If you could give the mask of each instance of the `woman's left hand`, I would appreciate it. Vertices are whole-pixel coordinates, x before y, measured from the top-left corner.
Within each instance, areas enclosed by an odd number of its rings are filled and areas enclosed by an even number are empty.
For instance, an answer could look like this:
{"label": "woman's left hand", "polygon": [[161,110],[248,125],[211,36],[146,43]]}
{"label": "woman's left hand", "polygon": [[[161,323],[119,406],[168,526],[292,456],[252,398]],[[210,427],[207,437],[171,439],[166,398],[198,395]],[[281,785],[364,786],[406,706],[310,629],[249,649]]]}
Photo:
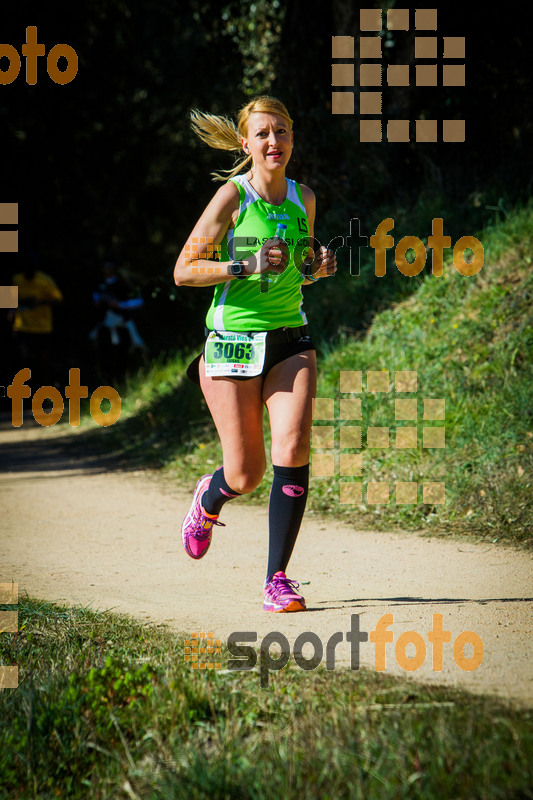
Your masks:
{"label": "woman's left hand", "polygon": [[336,273],[337,267],[336,257],[334,251],[328,249],[324,246],[321,246],[315,255],[315,261],[313,265],[313,278],[318,279],[328,277]]}

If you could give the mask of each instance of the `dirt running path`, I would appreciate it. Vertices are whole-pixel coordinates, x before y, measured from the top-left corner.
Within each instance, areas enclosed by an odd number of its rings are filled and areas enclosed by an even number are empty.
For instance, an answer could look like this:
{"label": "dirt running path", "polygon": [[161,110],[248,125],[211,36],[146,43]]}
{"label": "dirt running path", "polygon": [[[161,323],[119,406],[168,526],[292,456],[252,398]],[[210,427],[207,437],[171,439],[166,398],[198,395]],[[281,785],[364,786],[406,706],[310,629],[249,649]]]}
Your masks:
{"label": "dirt running path", "polygon": [[[142,620],[166,622],[179,632],[210,631],[224,641],[232,631],[257,631],[259,643],[269,631],[282,631],[292,643],[303,630],[316,633],[324,644],[335,631],[345,634],[336,651],[336,664],[350,666],[350,646],[346,640],[353,614],[359,614],[361,630],[371,632],[382,614],[393,613],[394,644],[386,645],[386,671],[406,675],[396,662],[394,645],[401,632],[418,631],[426,642],[434,613],[440,613],[453,641],[461,631],[475,631],[484,642],[484,660],[476,671],[461,671],[454,661],[451,644],[445,644],[443,671],[432,671],[432,648],[428,643],[425,663],[411,677],[495,694],[533,706],[532,634],[533,558],[527,554],[499,547],[422,538],[414,534],[362,532],[335,521],[307,515],[289,569],[289,576],[307,583],[302,587],[309,613],[273,615],[262,612],[262,591],[267,549],[267,512],[235,501],[224,508],[223,519],[228,527],[216,529],[209,556],[195,563],[182,550],[179,527],[190,502],[191,492],[175,488],[145,472],[120,472],[112,462],[73,454],[65,428],[41,428],[26,417],[23,428],[13,429],[5,416],[0,424],[0,495],[2,504],[0,581],[18,581],[20,592],[59,603],[90,605],[94,609],[126,612]],[[361,644],[361,665],[374,666],[374,644]],[[310,656],[310,644],[303,651]]]}

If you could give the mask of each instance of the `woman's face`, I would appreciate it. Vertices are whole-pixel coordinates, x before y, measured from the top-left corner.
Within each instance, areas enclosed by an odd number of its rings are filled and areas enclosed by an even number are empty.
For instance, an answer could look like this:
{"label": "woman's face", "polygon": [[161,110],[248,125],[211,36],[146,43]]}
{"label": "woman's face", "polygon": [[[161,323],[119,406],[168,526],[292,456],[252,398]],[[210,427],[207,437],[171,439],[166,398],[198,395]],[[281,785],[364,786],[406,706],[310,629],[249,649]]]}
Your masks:
{"label": "woman's face", "polygon": [[249,116],[247,138],[241,138],[244,150],[248,149],[253,158],[254,166],[259,166],[273,172],[284,169],[288,162],[292,153],[293,141],[293,135],[288,126],[288,121],[283,117],[274,113],[254,112]]}

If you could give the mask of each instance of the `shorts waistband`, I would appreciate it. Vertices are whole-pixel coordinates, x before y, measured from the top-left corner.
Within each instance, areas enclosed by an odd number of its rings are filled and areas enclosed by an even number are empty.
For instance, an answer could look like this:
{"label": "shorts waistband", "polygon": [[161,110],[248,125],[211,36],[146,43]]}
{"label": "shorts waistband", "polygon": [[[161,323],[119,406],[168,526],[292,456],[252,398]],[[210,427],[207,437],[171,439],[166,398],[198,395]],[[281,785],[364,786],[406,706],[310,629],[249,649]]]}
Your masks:
{"label": "shorts waistband", "polygon": [[[267,331],[267,341],[274,344],[275,343],[290,342],[308,335],[308,325],[297,327],[284,327]],[[203,329],[206,336],[207,336],[213,331],[207,327]],[[260,331],[242,331],[242,333],[256,333]],[[224,330],[219,332],[223,334]]]}

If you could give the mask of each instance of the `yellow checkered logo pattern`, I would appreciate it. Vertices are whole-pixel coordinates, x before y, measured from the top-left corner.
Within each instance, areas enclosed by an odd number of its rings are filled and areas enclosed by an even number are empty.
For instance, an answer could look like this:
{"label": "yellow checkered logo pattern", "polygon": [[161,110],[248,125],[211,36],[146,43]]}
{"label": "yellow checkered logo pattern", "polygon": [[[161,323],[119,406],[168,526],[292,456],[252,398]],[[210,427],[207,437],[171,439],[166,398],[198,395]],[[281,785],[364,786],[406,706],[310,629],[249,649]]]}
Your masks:
{"label": "yellow checkered logo pattern", "polygon": [[[0,666],[0,690],[18,688],[18,666]],[[5,633],[16,633],[18,630],[18,610],[0,610],[0,634]],[[0,604],[5,605],[16,605],[18,602],[18,584],[14,583],[0,583]]]}
{"label": "yellow checkered logo pattern", "polygon": [[213,237],[191,237],[185,247],[185,258],[190,261],[193,274],[221,274],[221,267],[215,265],[211,266],[196,266],[192,263],[200,259],[216,261],[220,259],[221,251],[221,245],[213,243]]}
{"label": "yellow checkered logo pattern", "polygon": [[217,661],[207,661],[205,656],[212,655],[221,654],[221,641],[214,638],[213,632],[193,632],[190,641],[188,638],[184,643],[184,658],[185,662],[190,662],[192,668],[202,670],[217,669],[221,669],[221,663]]}
{"label": "yellow checkered logo pattern", "polygon": [[[360,371],[340,371],[338,413],[334,398],[315,398],[313,406],[313,420],[318,422],[312,429],[312,477],[339,477],[339,500],[342,505],[363,503],[364,461],[384,450],[390,449],[446,448],[445,416],[445,400],[441,398],[423,398],[421,403],[417,397],[395,397],[392,405],[390,398],[393,387],[396,394],[417,395],[417,372],[409,370],[397,371],[393,374],[383,370],[369,370],[364,373]],[[445,483],[438,481],[422,481],[420,497],[418,481],[395,481],[393,487],[389,481],[367,481],[366,486],[366,505],[388,504],[392,499],[397,504],[415,504],[419,503],[440,504],[445,503]],[[395,426],[375,426],[369,420],[366,428],[362,426],[365,394],[389,395],[389,403],[394,409]],[[422,422],[420,437],[418,425],[420,418]],[[342,478],[362,479],[346,481]],[[363,454],[363,443],[367,448]],[[362,397],[352,397],[358,393]],[[362,434],[366,429],[366,439]]]}
{"label": "yellow checkered logo pattern", "polygon": [[[413,140],[417,142],[438,142],[440,130],[442,142],[465,142],[465,119],[425,120],[383,119],[383,87],[462,87],[466,86],[465,65],[465,36],[437,36],[437,9],[386,9],[360,9],[359,62],[359,76],[355,74],[354,60],[355,56],[355,36],[332,36],[332,43],[332,82],[332,114],[354,114],[357,101],[359,105],[361,142],[408,142]],[[382,60],[384,55],[382,45],[385,40],[381,35],[384,21],[387,30],[395,32],[395,37],[400,37],[414,26],[414,63],[384,65]],[[358,82],[360,89],[358,96],[349,87],[354,87]]]}

